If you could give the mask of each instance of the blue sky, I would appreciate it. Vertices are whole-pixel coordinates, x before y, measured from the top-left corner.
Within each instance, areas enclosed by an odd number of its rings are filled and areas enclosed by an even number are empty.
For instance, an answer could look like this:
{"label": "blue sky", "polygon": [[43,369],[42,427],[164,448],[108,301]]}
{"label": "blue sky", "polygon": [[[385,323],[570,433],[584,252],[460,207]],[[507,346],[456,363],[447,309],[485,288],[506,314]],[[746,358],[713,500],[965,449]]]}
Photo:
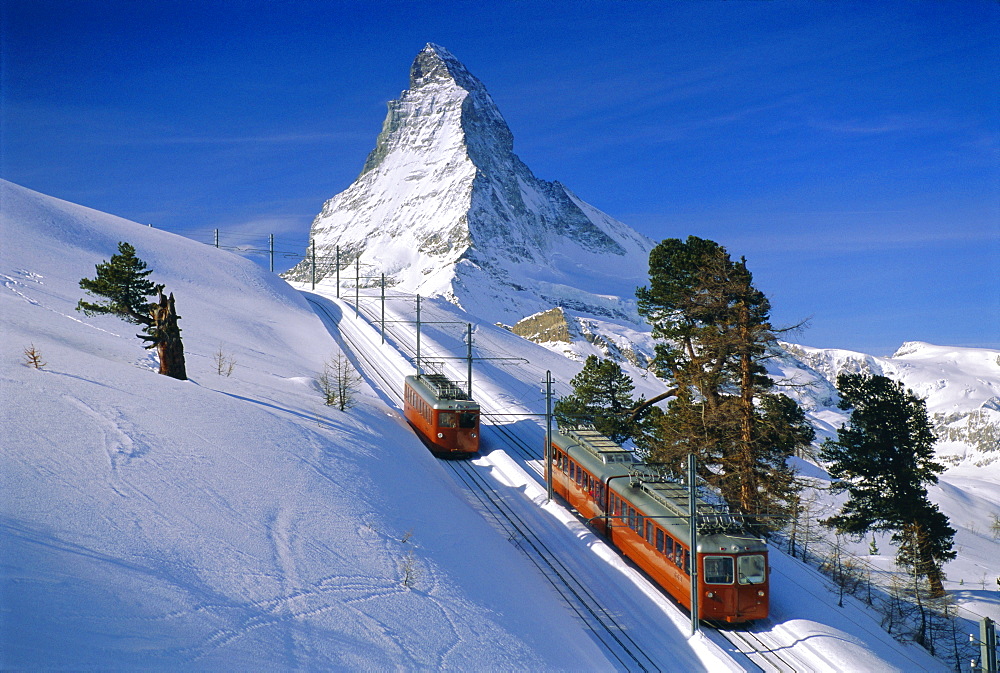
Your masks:
{"label": "blue sky", "polygon": [[38,191],[206,241],[218,227],[230,243],[264,244],[272,232],[281,250],[304,251],[309,224],[325,200],[351,184],[373,145],[389,101],[407,86],[409,63],[427,41],[447,46],[487,86],[514,133],[516,153],[543,179],[560,180],[584,199],[656,240],[694,235],[719,241],[736,257],[745,256],[759,286],[772,300],[775,323],[811,322],[793,341],[887,355],[905,341],[1000,348],[1000,5],[992,0],[878,2],[769,1],[408,1],[336,2],[0,0],[2,47],[0,176]]}

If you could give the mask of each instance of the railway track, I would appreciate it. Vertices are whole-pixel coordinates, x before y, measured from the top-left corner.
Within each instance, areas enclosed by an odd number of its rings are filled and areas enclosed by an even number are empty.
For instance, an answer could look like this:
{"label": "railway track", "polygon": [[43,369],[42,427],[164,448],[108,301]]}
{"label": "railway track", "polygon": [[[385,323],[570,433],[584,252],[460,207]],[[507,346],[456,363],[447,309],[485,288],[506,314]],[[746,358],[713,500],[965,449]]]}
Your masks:
{"label": "railway track", "polygon": [[730,644],[743,658],[745,662],[753,666],[760,671],[770,673],[808,673],[816,669],[803,663],[789,653],[780,651],[786,648],[779,644],[773,642],[763,634],[756,632],[751,628],[747,629],[734,629],[730,627],[713,628],[713,632]]}
{"label": "railway track", "polygon": [[[488,472],[492,466],[483,458],[476,460],[443,460],[443,464],[465,488],[476,504],[491,517],[495,526],[515,544],[539,570],[587,627],[612,661],[623,671],[661,671],[661,666],[629,634],[626,628],[615,615],[605,609],[590,589],[580,581],[555,550],[533,528],[510,499],[519,495],[500,494]],[[366,345],[351,337],[349,331],[337,329],[337,320],[325,303],[307,297],[333,334],[339,334],[359,370],[364,372],[388,401],[398,407],[402,404],[399,372],[386,372],[380,363],[380,356],[369,352]],[[496,425],[488,425],[494,445],[499,442],[522,453],[529,449],[513,433]]]}
{"label": "railway track", "polygon": [[[443,464],[465,488],[473,502],[489,517],[497,528],[528,557],[588,628],[611,658],[624,671],[662,671],[662,665],[628,634],[627,629],[615,615],[604,608],[599,600],[518,512],[519,507],[509,499],[514,496],[501,494],[487,473],[491,466],[483,459],[469,460],[442,460]],[[718,644],[749,670],[799,673],[815,670],[782,650],[787,648],[750,629],[710,628]],[[340,330],[326,302],[316,301],[307,296],[334,335],[340,335],[358,370],[364,372],[374,382],[386,401],[399,408],[402,404],[400,382],[407,371],[386,372],[382,366],[383,355],[368,352],[366,345],[352,338],[348,330]],[[510,428],[511,420],[524,416],[497,408],[481,399],[483,429],[488,431],[488,443],[520,458],[533,473],[543,457],[543,432],[532,442]],[[386,345],[399,353],[408,362],[415,350],[410,344],[411,335],[401,333],[394,324],[385,329]],[[361,306],[358,313],[371,328],[378,323],[378,318]]]}

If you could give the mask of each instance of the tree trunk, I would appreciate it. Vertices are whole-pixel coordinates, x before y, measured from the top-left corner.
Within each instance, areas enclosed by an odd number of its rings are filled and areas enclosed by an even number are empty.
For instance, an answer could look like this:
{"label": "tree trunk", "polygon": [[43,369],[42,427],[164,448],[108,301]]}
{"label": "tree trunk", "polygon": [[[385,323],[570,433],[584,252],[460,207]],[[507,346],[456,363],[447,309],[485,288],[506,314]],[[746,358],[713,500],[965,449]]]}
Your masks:
{"label": "tree trunk", "polygon": [[158,306],[152,310],[157,338],[156,345],[160,363],[159,373],[180,380],[187,380],[185,360],[178,322],[179,317],[176,312],[174,297],[172,293],[167,298],[160,292]]}

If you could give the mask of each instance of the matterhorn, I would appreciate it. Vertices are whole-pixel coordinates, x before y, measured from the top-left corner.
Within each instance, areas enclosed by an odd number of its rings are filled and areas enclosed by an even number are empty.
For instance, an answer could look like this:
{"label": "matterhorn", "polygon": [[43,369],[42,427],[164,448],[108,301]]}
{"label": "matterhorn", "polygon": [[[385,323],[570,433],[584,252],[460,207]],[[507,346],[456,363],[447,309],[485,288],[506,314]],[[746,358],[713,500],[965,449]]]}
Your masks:
{"label": "matterhorn", "polygon": [[[539,179],[513,152],[513,135],[483,84],[445,48],[428,43],[411,64],[409,88],[388,105],[388,112],[373,149],[354,183],[326,202],[311,226],[311,246],[315,246],[317,283],[332,283],[339,257],[343,283],[352,283],[359,274],[370,287],[385,275],[387,286],[397,291],[440,296],[485,320],[512,324],[529,315],[557,307],[611,320],[636,321],[634,289],[646,282],[648,254],[654,242],[584,202],[562,184]],[[288,279],[308,282],[313,274],[311,256],[285,275]]]}

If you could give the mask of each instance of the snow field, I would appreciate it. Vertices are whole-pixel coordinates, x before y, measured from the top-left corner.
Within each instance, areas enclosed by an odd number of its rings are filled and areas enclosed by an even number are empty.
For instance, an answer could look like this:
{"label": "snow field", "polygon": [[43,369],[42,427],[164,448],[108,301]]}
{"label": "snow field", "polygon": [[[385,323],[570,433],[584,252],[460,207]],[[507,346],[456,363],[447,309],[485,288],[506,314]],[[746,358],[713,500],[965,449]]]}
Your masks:
{"label": "snow field", "polygon": [[[2,497],[0,501],[0,668],[95,668],[288,670],[318,668],[495,669],[606,668],[600,653],[518,553],[471,510],[413,434],[368,390],[348,415],[323,406],[313,380],[337,346],[302,296],[246,259],[0,182],[3,239],[19,243],[0,252],[2,335]],[[108,317],[86,318],[72,310],[81,294],[76,283],[115,251],[118,240],[128,240],[177,298],[192,381],[181,382],[157,375],[132,326]],[[216,375],[212,357],[221,345],[238,363],[231,377]],[[48,364],[38,371],[23,365],[20,350],[31,342]],[[411,588],[401,584],[410,557],[417,577]]]}

